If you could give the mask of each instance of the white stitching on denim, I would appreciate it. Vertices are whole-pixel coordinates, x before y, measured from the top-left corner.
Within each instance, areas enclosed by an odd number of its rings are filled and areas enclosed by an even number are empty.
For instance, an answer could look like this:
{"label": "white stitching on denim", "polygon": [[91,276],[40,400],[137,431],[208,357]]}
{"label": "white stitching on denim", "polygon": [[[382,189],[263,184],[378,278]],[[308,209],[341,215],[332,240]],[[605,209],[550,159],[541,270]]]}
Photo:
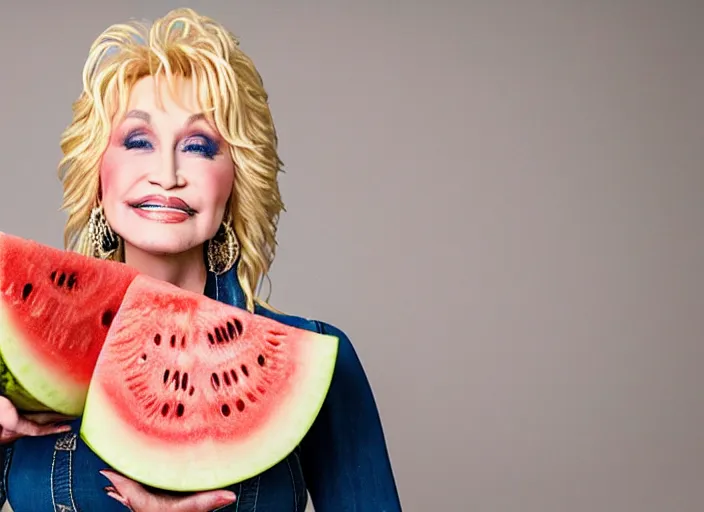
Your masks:
{"label": "white stitching on denim", "polygon": [[298,512],[298,499],[295,481],[289,458],[287,456],[286,460],[289,471],[291,478],[293,488],[294,500],[295,508],[295,512]]}
{"label": "white stitching on denim", "polygon": [[53,451],[50,477],[51,497],[53,510],[56,511],[57,509],[55,500],[54,489],[54,473],[56,458],[56,450]]}
{"label": "white stitching on denim", "polygon": [[260,486],[260,480],[261,476],[257,476],[257,482],[255,495],[255,499],[253,508],[252,512],[256,512],[257,507],[258,497]]}
{"label": "white stitching on denim", "polygon": [[68,485],[68,489],[72,508],[72,512],[76,512],[77,508],[74,499],[72,485],[72,459],[73,451],[69,451],[68,454],[69,459],[68,464],[68,474],[69,478]]}
{"label": "white stitching on denim", "polygon": [[[76,449],[76,443],[77,435],[73,433],[67,433],[56,440],[52,457],[50,479],[52,506],[56,512],[76,512],[77,508],[74,501],[72,490],[72,451]],[[71,505],[57,504],[55,498],[54,474],[56,469],[56,458],[58,450],[67,451],[69,459],[68,463],[69,481],[69,494],[71,501]]]}
{"label": "white stitching on denim", "polygon": [[236,499],[236,507],[235,512],[237,512],[239,511],[239,507],[240,499],[242,495],[242,484],[240,483],[238,487],[238,489]]}
{"label": "white stitching on denim", "polygon": [[13,455],[13,447],[4,446],[0,449],[3,451],[4,460],[3,461],[3,468],[2,483],[4,495],[4,501],[0,505],[4,505],[7,501],[11,509],[11,503],[9,503],[8,478],[12,455]]}
{"label": "white stitching on denim", "polygon": [[[299,472],[303,475],[303,470],[299,454],[298,453],[297,449],[300,449],[300,443],[293,452],[294,457],[295,456]],[[305,479],[304,482],[304,488],[306,491],[305,495],[306,503],[306,510],[307,508],[307,503],[308,499],[307,490],[307,486],[305,483]],[[298,503],[298,500],[295,502]]]}
{"label": "white stitching on denim", "polygon": [[[293,455],[295,456],[298,467],[301,472],[302,472],[302,465],[298,453],[294,448]],[[299,448],[300,445],[296,447]]]}

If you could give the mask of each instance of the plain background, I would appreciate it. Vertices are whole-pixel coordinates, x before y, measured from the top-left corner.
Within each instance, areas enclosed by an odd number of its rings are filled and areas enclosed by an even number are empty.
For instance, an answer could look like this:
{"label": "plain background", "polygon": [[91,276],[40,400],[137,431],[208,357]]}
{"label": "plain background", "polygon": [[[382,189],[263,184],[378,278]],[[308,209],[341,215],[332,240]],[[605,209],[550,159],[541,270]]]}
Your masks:
{"label": "plain background", "polygon": [[62,246],[61,190],[56,175],[59,136],[81,85],[80,72],[91,41],[110,24],[133,18],[153,18],[176,6],[189,5],[226,23],[257,63],[269,92],[287,172],[281,178],[287,210],[280,223],[280,249],[273,271],[273,304],[286,311],[332,322],[346,330],[358,349],[377,397],[405,510],[495,512],[701,512],[704,508],[704,123],[704,2],[679,0],[351,1],[21,1],[4,8],[0,20],[2,54],[0,139],[3,150],[0,187],[0,230]]}

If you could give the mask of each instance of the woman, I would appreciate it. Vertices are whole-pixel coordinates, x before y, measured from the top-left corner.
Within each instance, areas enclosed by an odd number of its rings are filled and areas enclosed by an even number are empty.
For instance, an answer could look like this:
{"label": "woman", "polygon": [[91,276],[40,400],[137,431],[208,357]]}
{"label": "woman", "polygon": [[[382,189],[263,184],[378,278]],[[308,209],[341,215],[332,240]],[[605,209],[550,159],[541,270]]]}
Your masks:
{"label": "woman", "polygon": [[236,39],[217,23],[188,9],[177,9],[147,29],[134,24],[112,26],[93,44],[84,71],[84,89],[74,106],[73,120],[61,138],[63,154],[59,174],[64,186],[64,208],[68,214],[65,236],[66,247],[90,256],[123,261],[149,275],[293,326],[339,336],[340,349],[332,384],[320,415],[300,446],[282,462],[258,476],[224,490],[183,495],[168,494],[146,488],[114,472],[77,438],[81,418],[70,421],[68,427],[56,426],[52,417],[20,417],[8,401],[0,402],[0,417],[5,445],[2,485],[14,512],[71,511],[205,511],[209,510],[266,511],[304,511],[310,495],[316,511],[394,512],[401,509],[374,398],[355,351],[344,333],[331,325],[277,312],[255,296],[255,288],[267,273],[274,256],[277,218],[283,207],[276,178],[280,168],[275,131],[261,79],[250,59],[239,48]]}

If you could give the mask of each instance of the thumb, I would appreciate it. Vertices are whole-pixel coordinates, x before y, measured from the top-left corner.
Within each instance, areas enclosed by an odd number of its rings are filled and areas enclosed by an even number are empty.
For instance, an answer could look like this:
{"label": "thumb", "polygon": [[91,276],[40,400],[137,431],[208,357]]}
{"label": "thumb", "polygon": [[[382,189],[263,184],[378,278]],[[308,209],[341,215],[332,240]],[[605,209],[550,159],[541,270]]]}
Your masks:
{"label": "thumb", "polygon": [[11,431],[15,431],[16,428],[19,421],[19,414],[16,408],[12,402],[4,396],[0,396],[0,426]]}
{"label": "thumb", "polygon": [[186,497],[175,498],[172,505],[169,509],[175,512],[208,512],[232,503],[237,499],[233,492],[219,490],[213,491],[199,492]]}

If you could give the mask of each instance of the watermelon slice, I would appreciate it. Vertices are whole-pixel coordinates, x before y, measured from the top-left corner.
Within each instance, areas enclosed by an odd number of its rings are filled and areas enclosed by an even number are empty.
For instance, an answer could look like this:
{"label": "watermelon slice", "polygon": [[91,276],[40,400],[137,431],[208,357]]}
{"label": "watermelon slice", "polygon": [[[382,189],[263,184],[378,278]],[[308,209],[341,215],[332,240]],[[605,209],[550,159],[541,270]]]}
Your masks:
{"label": "watermelon slice", "polygon": [[111,323],[120,305],[124,294],[137,272],[123,264],[101,260],[58,249],[12,235],[0,233],[0,393],[10,399],[18,409],[29,411],[42,411],[51,410],[73,416],[79,415],[82,411],[93,370]]}
{"label": "watermelon slice", "polygon": [[331,382],[338,349],[338,338],[291,327],[142,275],[133,281],[115,318],[97,363],[86,401],[81,430],[81,437],[104,461],[127,476],[144,484],[171,491],[192,491],[221,488],[254,476],[283,460],[301,441],[319,412]]}

